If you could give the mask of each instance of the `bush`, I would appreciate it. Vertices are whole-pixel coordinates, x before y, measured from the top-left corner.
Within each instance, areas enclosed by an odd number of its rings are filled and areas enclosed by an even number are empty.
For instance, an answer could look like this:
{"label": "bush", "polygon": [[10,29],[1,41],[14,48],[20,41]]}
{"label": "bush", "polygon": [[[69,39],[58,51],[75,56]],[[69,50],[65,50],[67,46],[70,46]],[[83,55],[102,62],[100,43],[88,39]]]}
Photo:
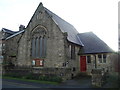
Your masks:
{"label": "bush", "polygon": [[62,82],[62,78],[55,76],[39,76],[38,80],[48,81],[59,82],[59,83]]}

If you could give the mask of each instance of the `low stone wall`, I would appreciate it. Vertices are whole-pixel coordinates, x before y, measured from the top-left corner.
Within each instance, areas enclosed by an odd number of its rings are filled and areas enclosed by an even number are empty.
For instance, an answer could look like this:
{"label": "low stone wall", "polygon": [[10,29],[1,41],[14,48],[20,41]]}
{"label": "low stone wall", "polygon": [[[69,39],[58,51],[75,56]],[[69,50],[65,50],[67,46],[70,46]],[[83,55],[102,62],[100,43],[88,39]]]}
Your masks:
{"label": "low stone wall", "polygon": [[5,68],[3,67],[3,71],[1,72],[4,72],[3,75],[6,74],[12,74],[12,73],[14,74],[18,74],[20,76],[27,75],[32,72],[32,69],[30,68],[22,68],[20,67],[8,68],[9,67]]}
{"label": "low stone wall", "polygon": [[15,68],[10,68],[4,69],[4,74],[11,74],[11,73],[15,74],[16,73],[20,75],[28,75],[30,73],[34,73],[32,74],[47,76],[48,75],[49,76],[51,75],[54,76],[52,75],[60,77],[64,80],[63,81],[67,79],[70,79],[71,77],[71,69],[69,68],[47,68],[33,67],[35,68],[28,67],[24,68],[26,67],[13,67]]}
{"label": "low stone wall", "polygon": [[92,85],[98,87],[102,87],[105,83],[107,78],[108,72],[106,72],[102,69],[92,69],[92,73],[91,71],[92,75]]}
{"label": "low stone wall", "polygon": [[32,68],[32,72],[37,74],[48,75],[56,75],[63,78],[63,80],[70,79],[71,77],[71,69],[69,68]]}

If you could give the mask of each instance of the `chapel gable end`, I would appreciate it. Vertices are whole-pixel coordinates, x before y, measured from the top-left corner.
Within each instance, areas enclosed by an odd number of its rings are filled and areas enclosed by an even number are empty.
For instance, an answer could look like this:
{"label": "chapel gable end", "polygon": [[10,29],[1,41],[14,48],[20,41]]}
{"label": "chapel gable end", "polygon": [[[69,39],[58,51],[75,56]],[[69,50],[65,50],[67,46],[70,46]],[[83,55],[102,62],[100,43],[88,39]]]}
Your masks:
{"label": "chapel gable end", "polygon": [[46,21],[44,20],[46,15],[45,12],[45,11],[44,7],[42,3],[40,3],[33,15],[29,22],[27,26],[27,29],[29,26],[30,30],[39,24],[43,23],[44,22]]}

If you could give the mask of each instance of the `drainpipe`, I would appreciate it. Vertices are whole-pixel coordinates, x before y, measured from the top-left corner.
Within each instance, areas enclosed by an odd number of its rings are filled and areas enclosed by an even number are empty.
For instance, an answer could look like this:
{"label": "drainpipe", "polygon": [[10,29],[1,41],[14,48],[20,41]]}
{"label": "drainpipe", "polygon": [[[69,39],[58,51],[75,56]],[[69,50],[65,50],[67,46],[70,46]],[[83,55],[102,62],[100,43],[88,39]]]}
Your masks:
{"label": "drainpipe", "polygon": [[96,55],[94,55],[95,59],[95,68],[97,68],[97,66]]}

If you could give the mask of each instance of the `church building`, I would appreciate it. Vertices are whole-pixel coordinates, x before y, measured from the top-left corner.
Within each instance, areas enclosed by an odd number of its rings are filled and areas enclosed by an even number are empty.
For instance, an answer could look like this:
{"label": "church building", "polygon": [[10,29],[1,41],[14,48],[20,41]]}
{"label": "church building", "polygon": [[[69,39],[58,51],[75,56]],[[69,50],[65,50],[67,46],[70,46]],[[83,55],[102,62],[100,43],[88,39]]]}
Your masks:
{"label": "church building", "polygon": [[0,31],[6,35],[6,34],[8,35],[1,39],[4,40],[3,45],[3,52],[4,62],[7,63],[12,63],[14,66],[14,70],[16,66],[17,67],[32,68],[32,73],[48,74],[60,76],[64,78],[70,79],[70,78],[75,76],[80,73],[84,72],[85,73],[90,73],[93,68],[103,68],[108,69],[110,68],[109,63],[110,63],[109,59],[109,55],[113,52],[109,47],[107,44],[106,44],[92,32],[83,33],[79,33],[72,25],[61,18],[46,8],[44,7],[42,3],[40,3],[32,17],[29,22],[27,26],[20,25],[19,30],[20,31],[14,32],[4,28]]}

